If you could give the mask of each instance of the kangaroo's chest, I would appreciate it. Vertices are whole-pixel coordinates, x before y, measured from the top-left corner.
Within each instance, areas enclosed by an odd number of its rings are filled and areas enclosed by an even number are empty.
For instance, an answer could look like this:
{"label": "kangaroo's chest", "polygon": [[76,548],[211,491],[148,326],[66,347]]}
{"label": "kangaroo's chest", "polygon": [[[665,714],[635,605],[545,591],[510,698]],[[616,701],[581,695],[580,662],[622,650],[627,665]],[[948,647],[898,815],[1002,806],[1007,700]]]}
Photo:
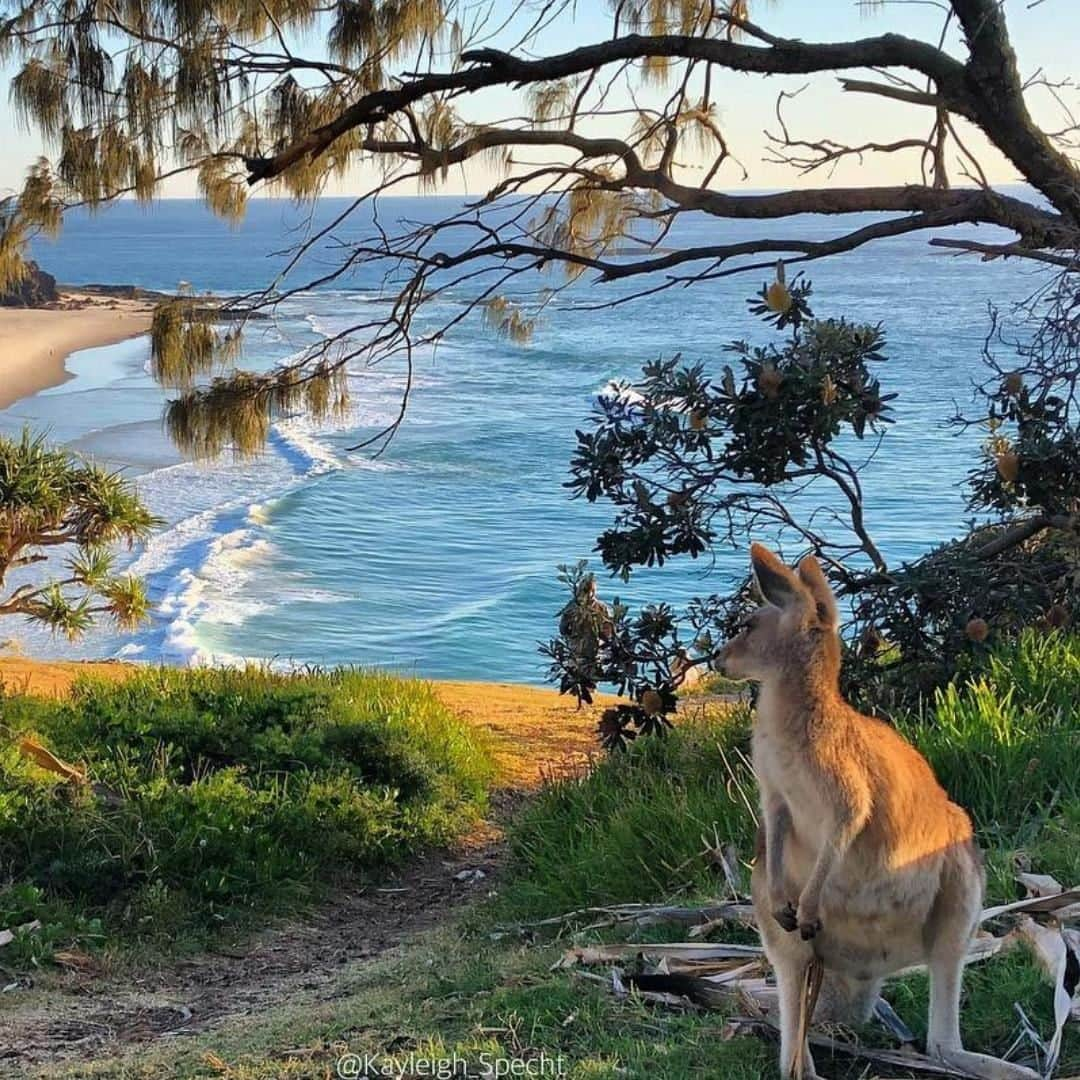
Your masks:
{"label": "kangaroo's chest", "polygon": [[763,807],[767,808],[773,800],[781,800],[789,808],[792,829],[799,841],[811,850],[819,849],[831,824],[832,815],[827,791],[817,770],[808,764],[805,744],[801,747],[793,746],[790,741],[763,727],[753,733],[752,758],[761,793]]}

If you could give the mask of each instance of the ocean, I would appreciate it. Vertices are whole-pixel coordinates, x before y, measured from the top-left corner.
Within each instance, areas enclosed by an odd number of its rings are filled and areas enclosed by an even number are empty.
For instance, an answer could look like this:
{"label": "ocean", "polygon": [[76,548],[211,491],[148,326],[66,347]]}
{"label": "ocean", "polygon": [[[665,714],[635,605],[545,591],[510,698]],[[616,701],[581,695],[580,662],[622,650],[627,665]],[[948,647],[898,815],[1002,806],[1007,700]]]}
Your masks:
{"label": "ocean", "polygon": [[[381,366],[351,373],[352,407],[342,422],[318,427],[301,416],[278,420],[264,455],[201,465],[181,460],[161,430],[164,393],[149,377],[146,338],[72,355],[69,381],[0,412],[0,432],[16,432],[25,424],[127,472],[164,525],[146,545],[122,556],[122,563],[146,577],[155,607],[152,623],[130,636],[99,630],[75,645],[33,629],[0,627],[31,655],[127,658],[182,664],[266,660],[278,663],[379,665],[430,677],[543,682],[546,668],[537,646],[552,635],[564,597],[556,567],[588,557],[601,572],[601,596],[674,603],[725,587],[746,571],[746,551],[719,548],[706,557],[635,574],[628,584],[606,578],[592,550],[611,517],[608,507],[570,500],[564,487],[575,434],[610,381],[635,378],[644,362],[676,353],[720,371],[727,341],[768,337],[746,306],[766,275],[756,273],[665,292],[638,303],[594,310],[630,287],[591,284],[587,275],[546,312],[526,346],[499,339],[473,314],[435,349],[417,356],[412,400],[404,426],[380,458],[347,450],[395,415],[405,372]],[[892,240],[810,267],[816,314],[884,324],[889,343],[880,377],[886,391],[896,391],[895,423],[863,475],[869,528],[891,561],[913,558],[958,532],[967,518],[962,482],[979,451],[980,432],[958,435],[944,424],[956,401],[968,401],[988,326],[987,297],[1004,306],[1031,293],[1040,279],[1023,266],[960,259],[934,251],[918,236]],[[127,284],[172,291],[184,280],[200,291],[233,294],[265,286],[308,220],[306,212],[285,201],[256,201],[235,231],[193,201],[164,201],[147,210],[126,202],[97,215],[73,214],[57,242],[35,242],[33,256],[62,282]],[[247,336],[245,362],[264,367],[368,317],[385,294],[380,278],[364,271],[292,297]],[[666,244],[739,239],[761,227],[695,217],[681,219]],[[431,220],[460,199],[384,199],[380,220]],[[831,235],[837,221],[808,217],[775,226],[806,237]],[[440,299],[424,317],[432,325],[461,304],[453,295]],[[315,225],[340,213],[346,202],[327,198],[315,210]],[[335,253],[316,249],[308,273],[326,269]],[[334,235],[346,240],[363,226],[346,224]]]}

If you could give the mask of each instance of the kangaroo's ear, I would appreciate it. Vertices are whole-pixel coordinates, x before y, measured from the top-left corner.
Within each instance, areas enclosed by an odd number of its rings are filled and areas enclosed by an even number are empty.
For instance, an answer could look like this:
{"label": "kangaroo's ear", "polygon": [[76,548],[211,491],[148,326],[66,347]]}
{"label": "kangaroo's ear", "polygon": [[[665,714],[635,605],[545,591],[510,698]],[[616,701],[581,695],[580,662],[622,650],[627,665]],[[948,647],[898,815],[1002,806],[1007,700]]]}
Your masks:
{"label": "kangaroo's ear", "polygon": [[838,610],[834,594],[817,559],[809,554],[801,560],[798,566],[798,576],[809,591],[817,611],[818,617],[822,624],[831,629],[835,629],[839,623]]}
{"label": "kangaroo's ear", "polygon": [[750,549],[753,572],[759,587],[766,601],[778,607],[784,608],[806,599],[806,591],[796,574],[773,553],[761,544],[753,543]]}

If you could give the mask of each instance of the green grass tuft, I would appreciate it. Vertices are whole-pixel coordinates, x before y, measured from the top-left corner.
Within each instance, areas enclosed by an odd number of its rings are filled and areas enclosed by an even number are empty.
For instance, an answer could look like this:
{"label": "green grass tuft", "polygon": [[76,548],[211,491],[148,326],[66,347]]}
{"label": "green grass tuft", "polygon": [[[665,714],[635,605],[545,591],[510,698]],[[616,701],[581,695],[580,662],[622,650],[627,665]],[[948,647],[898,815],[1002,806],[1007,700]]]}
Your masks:
{"label": "green grass tuft", "polygon": [[993,653],[984,671],[960,687],[952,685],[939,692],[930,714],[902,719],[898,725],[931,762],[950,795],[968,809],[982,833],[1012,832],[1025,821],[1042,821],[1062,806],[1080,799],[1080,643],[1069,637],[1027,632],[1016,645]]}
{"label": "green grass tuft", "polygon": [[1055,875],[1066,885],[1080,882],[1080,845],[1075,838],[1080,817],[1080,639],[1069,635],[1028,632],[1016,643],[993,652],[984,671],[960,686],[949,686],[938,694],[933,710],[899,719],[898,728],[925,754],[949,795],[972,815],[980,842],[988,853],[989,891],[994,898],[1012,899],[1014,860],[1019,855],[1040,871]]}

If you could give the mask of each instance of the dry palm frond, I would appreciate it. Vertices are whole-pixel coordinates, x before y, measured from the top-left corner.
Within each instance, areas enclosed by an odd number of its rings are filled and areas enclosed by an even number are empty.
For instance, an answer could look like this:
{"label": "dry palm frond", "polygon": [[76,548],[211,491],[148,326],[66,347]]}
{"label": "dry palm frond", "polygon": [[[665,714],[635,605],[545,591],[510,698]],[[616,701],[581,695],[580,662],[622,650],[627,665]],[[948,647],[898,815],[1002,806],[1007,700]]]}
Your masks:
{"label": "dry palm frond", "polygon": [[693,106],[683,110],[675,117],[675,123],[681,134],[685,132],[691,136],[695,150],[702,154],[717,146],[723,146],[723,140],[718,124],[716,104],[702,100]]}
{"label": "dry palm frond", "polygon": [[196,309],[193,300],[183,298],[163,302],[155,307],[151,327],[151,375],[165,387],[189,388],[199,376],[212,370],[218,358],[216,350],[218,338],[207,317]]}
{"label": "dry palm frond", "polygon": [[648,158],[655,158],[662,154],[665,148],[667,127],[658,114],[652,111],[641,109],[637,113],[631,136],[632,143],[642,155]]}
{"label": "dry palm frond", "polygon": [[[612,181],[606,169],[594,169],[591,176],[570,188],[566,196],[566,205],[560,210],[549,208],[533,229],[538,241],[547,247],[585,258],[595,258],[619,240],[626,238],[629,223],[639,215],[641,205],[634,194],[604,186]],[[582,261],[563,260],[565,274],[572,279],[579,277],[588,267]]]}
{"label": "dry palm frond", "polygon": [[197,459],[211,459],[230,449],[240,456],[251,456],[262,450],[269,434],[271,420],[269,407],[270,389],[267,378],[249,373],[238,373],[228,378],[215,378],[207,388],[192,391],[168,404],[165,416],[166,431],[179,449]]}
{"label": "dry palm frond", "polygon": [[177,50],[177,57],[173,80],[173,101],[178,119],[196,124],[206,124],[217,133],[221,132],[230,95],[228,82],[224,79],[211,41],[196,37],[191,45]]}

